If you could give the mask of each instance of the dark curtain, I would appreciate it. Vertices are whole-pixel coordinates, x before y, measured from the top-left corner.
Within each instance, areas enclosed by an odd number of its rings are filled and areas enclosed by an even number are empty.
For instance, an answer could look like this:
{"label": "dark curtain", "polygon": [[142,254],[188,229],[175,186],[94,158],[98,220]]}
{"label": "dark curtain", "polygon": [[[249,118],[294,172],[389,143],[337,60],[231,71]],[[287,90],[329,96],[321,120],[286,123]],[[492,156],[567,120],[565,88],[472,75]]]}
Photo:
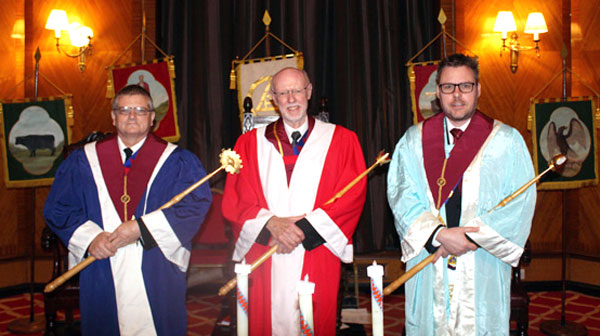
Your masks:
{"label": "dark curtain", "polygon": [[[304,53],[306,69],[313,84],[313,96],[308,113],[318,114],[318,101],[323,97],[328,98],[330,121],[355,131],[362,145],[367,166],[371,165],[380,150],[392,152],[397,141],[412,122],[408,81],[405,63],[439,32],[438,13],[440,0],[337,0],[276,1],[262,0],[206,0],[202,1],[158,0],[157,5],[157,41],[160,47],[175,56],[179,122],[182,135],[180,145],[196,153],[209,172],[219,166],[218,155],[221,149],[232,147],[240,133],[236,92],[229,89],[229,75],[232,60],[245,55],[265,35],[265,27],[262,21],[264,11],[268,10],[272,19],[270,31],[289,45]],[[358,253],[398,248],[398,240],[386,196],[386,166],[374,170],[369,177],[367,200],[355,237],[355,249]],[[422,61],[439,59],[439,47],[435,44],[416,60]],[[271,56],[290,52],[271,39]],[[212,186],[223,187],[224,175],[210,181]],[[264,43],[251,57],[262,57],[266,54]]]}

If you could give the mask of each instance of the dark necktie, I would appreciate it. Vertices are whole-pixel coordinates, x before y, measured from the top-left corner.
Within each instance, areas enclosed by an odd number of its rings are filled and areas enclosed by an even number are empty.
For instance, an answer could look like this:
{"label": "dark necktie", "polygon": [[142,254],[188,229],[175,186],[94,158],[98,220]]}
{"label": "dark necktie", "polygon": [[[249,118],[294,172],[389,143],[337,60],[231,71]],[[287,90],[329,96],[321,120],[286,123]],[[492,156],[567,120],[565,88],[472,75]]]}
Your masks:
{"label": "dark necktie", "polygon": [[123,150],[125,154],[125,160],[124,165],[127,165],[128,160],[130,159],[133,153],[132,149],[128,148],[123,149]]}
{"label": "dark necktie", "polygon": [[292,147],[295,155],[298,155],[299,153],[300,152],[296,150],[296,146],[298,141],[301,137],[301,133],[298,131],[294,131],[291,135],[292,139],[293,139],[292,143]]}
{"label": "dark necktie", "polygon": [[453,142],[455,145],[460,138],[464,132],[460,129],[458,128],[454,128],[450,130],[450,132],[452,135],[454,139],[454,142]]}

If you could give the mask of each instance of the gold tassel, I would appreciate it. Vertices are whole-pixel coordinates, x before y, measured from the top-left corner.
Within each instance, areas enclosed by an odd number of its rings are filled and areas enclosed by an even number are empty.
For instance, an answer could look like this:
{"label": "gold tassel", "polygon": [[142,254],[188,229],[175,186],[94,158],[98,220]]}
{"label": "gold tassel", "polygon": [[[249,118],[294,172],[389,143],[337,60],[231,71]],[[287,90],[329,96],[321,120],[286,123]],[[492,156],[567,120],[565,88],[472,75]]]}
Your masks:
{"label": "gold tassel", "polygon": [[304,64],[303,56],[301,52],[299,53],[298,54],[298,59],[297,63],[298,65],[298,69],[303,70]]}
{"label": "gold tassel", "polygon": [[175,68],[173,55],[169,57],[168,65],[169,73],[171,78],[173,79],[176,77],[175,72]]}
{"label": "gold tassel", "polygon": [[[107,89],[106,98],[111,99],[115,96],[114,87],[114,85],[112,80],[112,76],[108,76],[110,77],[107,82]],[[111,71],[113,70],[108,70]]]}
{"label": "gold tassel", "polygon": [[237,78],[236,77],[236,73],[232,64],[232,68],[230,72],[230,87],[229,85],[230,90],[235,90],[236,88],[236,82]]}

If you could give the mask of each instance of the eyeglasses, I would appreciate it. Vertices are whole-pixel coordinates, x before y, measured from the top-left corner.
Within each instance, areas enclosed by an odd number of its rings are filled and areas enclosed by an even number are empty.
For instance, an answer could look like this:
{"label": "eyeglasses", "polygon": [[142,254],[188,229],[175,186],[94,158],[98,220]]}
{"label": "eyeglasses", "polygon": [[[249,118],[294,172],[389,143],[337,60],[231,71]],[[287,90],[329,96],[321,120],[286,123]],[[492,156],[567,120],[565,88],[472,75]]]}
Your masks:
{"label": "eyeglasses", "polygon": [[151,111],[143,107],[139,107],[125,106],[123,107],[119,107],[116,109],[114,111],[123,116],[129,116],[132,111],[138,116],[143,116],[147,115]]}
{"label": "eyeglasses", "polygon": [[291,94],[295,96],[299,95],[300,94],[309,87],[310,83],[309,83],[302,89],[293,89],[280,92],[272,91],[273,96],[281,98],[283,98],[287,97]]}
{"label": "eyeglasses", "polygon": [[438,85],[438,86],[443,94],[451,94],[455,92],[456,87],[458,87],[460,92],[463,93],[470,93],[473,91],[475,84],[474,82],[463,82],[458,84],[452,83],[443,83]]}

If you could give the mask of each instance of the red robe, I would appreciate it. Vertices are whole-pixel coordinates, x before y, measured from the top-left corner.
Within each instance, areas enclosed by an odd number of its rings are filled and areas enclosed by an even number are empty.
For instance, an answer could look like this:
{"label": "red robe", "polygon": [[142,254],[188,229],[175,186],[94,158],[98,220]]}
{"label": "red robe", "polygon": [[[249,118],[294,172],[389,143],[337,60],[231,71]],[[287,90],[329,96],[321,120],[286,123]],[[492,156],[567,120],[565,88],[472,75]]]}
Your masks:
{"label": "red robe", "polygon": [[[300,244],[291,254],[276,254],[251,274],[249,282],[249,326],[251,335],[288,335],[299,334],[298,298],[295,290],[296,282],[308,274],[310,281],[315,283],[315,292],[313,296],[313,312],[316,335],[335,335],[336,308],[340,274],[340,261],[351,262],[353,256],[352,237],[362,211],[366,194],[366,179],[362,179],[342,197],[328,205],[322,205],[366,169],[361,147],[354,133],[342,127],[321,122],[317,120],[297,160],[288,186],[284,161],[278,149],[265,136],[265,127],[256,129],[240,136],[234,149],[242,157],[243,167],[238,175],[228,175],[223,200],[223,214],[233,225],[236,242],[234,260],[245,259],[246,263],[251,263],[267,251],[270,247],[255,243],[256,239],[266,223],[273,216],[285,217],[305,214],[306,218],[327,243],[307,252]],[[277,270],[271,274],[272,268]],[[279,140],[287,142],[286,138]]]}

